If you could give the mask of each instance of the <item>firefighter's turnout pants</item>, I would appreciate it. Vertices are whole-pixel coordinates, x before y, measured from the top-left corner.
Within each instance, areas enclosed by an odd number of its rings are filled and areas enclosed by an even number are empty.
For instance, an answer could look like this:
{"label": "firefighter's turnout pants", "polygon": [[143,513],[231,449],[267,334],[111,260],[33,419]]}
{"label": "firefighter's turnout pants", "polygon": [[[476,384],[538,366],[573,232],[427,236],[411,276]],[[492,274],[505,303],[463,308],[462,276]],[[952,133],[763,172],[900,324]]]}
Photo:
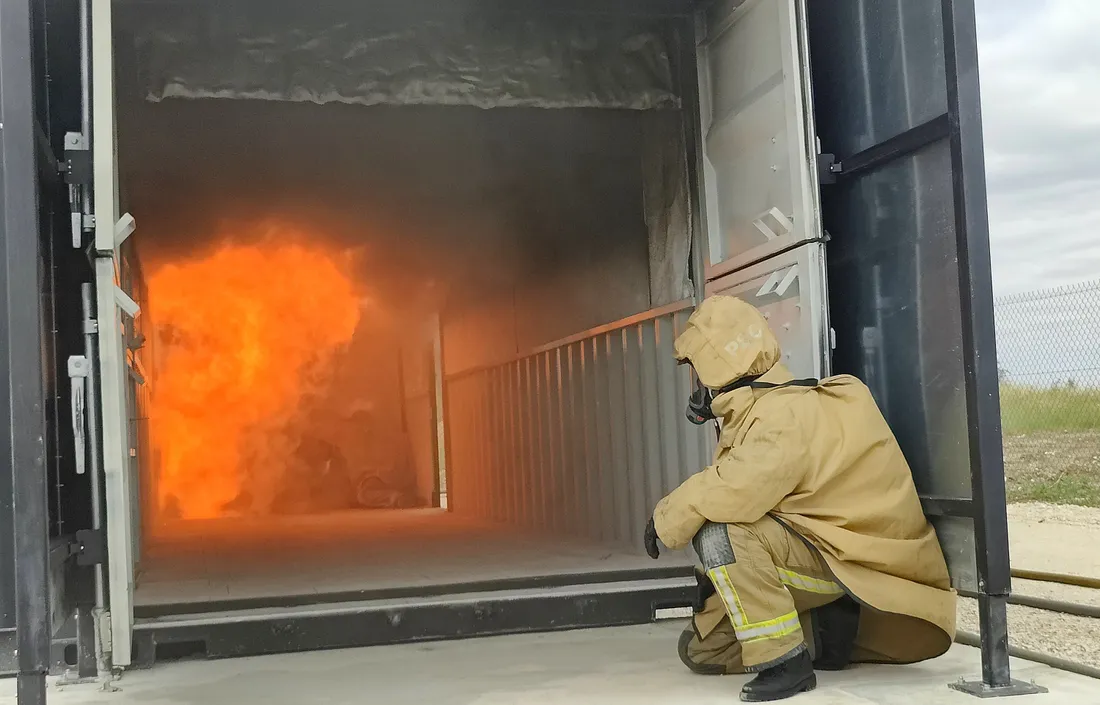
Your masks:
{"label": "firefighter's turnout pants", "polygon": [[839,599],[844,595],[844,589],[833,580],[819,553],[768,515],[752,524],[705,524],[693,540],[693,545],[715,590],[695,617],[691,628],[682,635],[678,651],[687,666],[697,673],[718,674],[757,672],[777,664],[806,650],[815,651],[810,611]]}

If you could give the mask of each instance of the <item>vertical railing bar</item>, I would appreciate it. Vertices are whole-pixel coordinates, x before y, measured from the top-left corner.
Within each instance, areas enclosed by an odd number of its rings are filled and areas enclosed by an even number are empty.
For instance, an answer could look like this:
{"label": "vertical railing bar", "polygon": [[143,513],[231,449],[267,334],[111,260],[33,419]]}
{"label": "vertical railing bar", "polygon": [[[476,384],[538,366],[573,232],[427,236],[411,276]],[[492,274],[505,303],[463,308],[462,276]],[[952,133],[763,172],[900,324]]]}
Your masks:
{"label": "vertical railing bar", "polygon": [[587,528],[585,520],[587,509],[587,427],[584,385],[583,344],[576,343],[569,346],[569,358],[571,397],[571,419],[573,434],[573,448],[574,460],[573,475],[575,503],[573,515],[573,525],[578,536],[587,536]]}
{"label": "vertical railing bar", "polygon": [[[678,486],[683,470],[678,467],[681,455],[680,451],[682,424],[678,421],[682,414],[672,415],[672,411],[677,405],[674,383],[674,368],[661,369],[658,381],[658,406],[662,417],[661,421],[664,457],[663,461],[665,477],[663,483],[665,493]],[[672,343],[669,332],[662,329],[668,326],[667,322],[657,318],[654,322],[655,337],[657,342],[657,353],[659,358],[670,360],[673,358]]]}
{"label": "vertical railing bar", "polygon": [[631,531],[630,510],[630,474],[633,469],[631,462],[627,433],[629,418],[631,412],[626,403],[626,344],[625,340],[626,328],[608,334],[609,392],[609,408],[613,410],[610,419],[612,426],[612,497],[616,510],[615,539],[624,544],[629,544]]}
{"label": "vertical railing bar", "polygon": [[525,440],[527,471],[525,475],[525,525],[532,529],[537,528],[538,477],[537,464],[537,431],[536,402],[533,392],[535,384],[532,378],[532,359],[528,356],[524,361],[523,405],[526,411]]}
{"label": "vertical railing bar", "polygon": [[585,483],[586,487],[585,514],[586,536],[597,540],[600,536],[599,525],[595,516],[599,502],[598,474],[599,470],[599,452],[598,431],[595,426],[598,422],[598,410],[594,409],[596,383],[595,340],[582,341],[582,363],[585,419],[583,424],[585,431]]}
{"label": "vertical railing bar", "polygon": [[643,354],[641,339],[643,324],[624,331],[625,401],[629,457],[630,483],[629,487],[630,499],[629,515],[632,523],[629,541],[633,547],[641,546],[641,529],[653,507],[648,505],[648,462],[644,452],[645,437],[642,358]]}
{"label": "vertical railing bar", "polygon": [[506,367],[507,377],[508,425],[509,429],[508,442],[508,511],[507,522],[516,525],[520,520],[518,493],[519,489],[518,485],[522,473],[518,443],[519,429],[519,417],[518,388],[517,380],[518,374],[518,362],[511,362]]}
{"label": "vertical railing bar", "polygon": [[545,410],[546,400],[546,389],[542,364],[543,352],[531,358],[534,368],[534,379],[535,387],[533,400],[535,413],[534,455],[536,460],[536,478],[535,489],[538,499],[535,512],[537,529],[545,531],[548,527],[549,502],[547,477],[548,473],[546,446],[546,434],[547,426]]}

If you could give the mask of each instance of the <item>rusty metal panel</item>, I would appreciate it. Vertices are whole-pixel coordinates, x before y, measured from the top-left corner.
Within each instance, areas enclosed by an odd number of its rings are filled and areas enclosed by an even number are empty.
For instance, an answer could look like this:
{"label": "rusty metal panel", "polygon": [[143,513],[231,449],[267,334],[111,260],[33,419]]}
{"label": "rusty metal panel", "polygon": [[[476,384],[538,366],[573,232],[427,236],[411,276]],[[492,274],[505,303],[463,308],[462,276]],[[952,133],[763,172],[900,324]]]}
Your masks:
{"label": "rusty metal panel", "polygon": [[639,548],[642,529],[656,501],[690,475],[702,469],[713,453],[714,439],[711,430],[690,425],[682,409],[690,388],[689,372],[675,363],[671,344],[690,312],[689,301],[577,335],[499,365],[461,373],[447,379],[447,437],[452,455],[448,478],[454,511],[539,532],[553,532]]}

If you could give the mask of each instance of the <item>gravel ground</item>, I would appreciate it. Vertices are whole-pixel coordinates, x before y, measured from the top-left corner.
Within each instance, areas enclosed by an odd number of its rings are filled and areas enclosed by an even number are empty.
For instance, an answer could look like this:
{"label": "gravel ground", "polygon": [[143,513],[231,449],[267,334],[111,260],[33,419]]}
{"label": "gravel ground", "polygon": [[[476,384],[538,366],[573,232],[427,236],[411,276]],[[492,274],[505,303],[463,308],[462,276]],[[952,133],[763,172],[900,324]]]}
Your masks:
{"label": "gravel ground", "polygon": [[[1015,605],[1008,605],[1010,640],[1013,645],[1057,656],[1100,668],[1100,619],[1066,615]],[[1081,528],[1082,541],[1090,541],[1093,534],[1090,530],[1100,526],[1100,509],[1084,507],[1028,503],[1008,506],[1009,523],[1015,526],[1014,531],[1026,530],[1021,525],[1028,524],[1056,525]],[[1100,606],[1100,590],[1064,585],[1021,580],[1013,580],[1013,593],[1083,604]],[[975,600],[959,598],[958,629],[978,633],[977,605]],[[1074,573],[1073,565],[1067,563],[1064,568],[1059,566],[1057,572]]]}
{"label": "gravel ground", "polygon": [[1031,503],[1012,504],[1007,507],[1009,522],[1030,522],[1060,524],[1069,526],[1092,527],[1100,527],[1100,509],[1090,507],[1067,505],[1057,505],[1034,502]]}
{"label": "gravel ground", "polygon": [[[1056,656],[1100,668],[1100,620],[1061,614],[1010,604],[1008,610],[1010,641],[1013,645]],[[976,600],[959,598],[958,629],[975,633],[979,631]],[[1077,601],[1076,597],[1053,592],[1044,596],[1057,599]],[[1016,586],[1014,580],[1014,589],[1022,594],[1041,594],[1036,591],[1022,589],[1023,585]],[[1100,600],[1094,597],[1088,602],[1100,604]]]}

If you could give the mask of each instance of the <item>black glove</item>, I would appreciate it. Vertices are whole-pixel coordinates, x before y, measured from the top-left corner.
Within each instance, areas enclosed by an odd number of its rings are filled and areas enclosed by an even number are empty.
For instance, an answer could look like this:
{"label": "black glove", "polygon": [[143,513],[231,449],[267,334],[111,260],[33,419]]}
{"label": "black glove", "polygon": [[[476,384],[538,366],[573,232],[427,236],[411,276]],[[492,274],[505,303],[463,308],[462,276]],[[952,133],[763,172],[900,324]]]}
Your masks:
{"label": "black glove", "polygon": [[658,559],[660,554],[658,543],[658,536],[655,527],[654,519],[651,517],[644,531],[644,542],[646,551],[650,558],[654,559]]}

